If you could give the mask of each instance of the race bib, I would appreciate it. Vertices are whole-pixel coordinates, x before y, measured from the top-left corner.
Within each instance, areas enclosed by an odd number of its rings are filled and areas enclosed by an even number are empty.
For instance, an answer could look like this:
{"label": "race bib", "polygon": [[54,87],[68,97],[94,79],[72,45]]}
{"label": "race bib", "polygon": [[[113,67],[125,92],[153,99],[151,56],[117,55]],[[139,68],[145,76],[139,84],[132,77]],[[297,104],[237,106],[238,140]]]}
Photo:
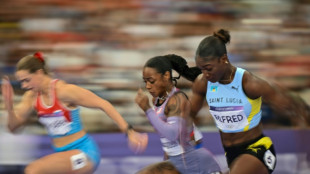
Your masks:
{"label": "race bib", "polygon": [[214,119],[218,128],[224,131],[233,131],[237,130],[242,129],[248,125],[249,124],[246,116],[243,110],[243,106],[220,107],[214,107],[210,106],[210,112]]}
{"label": "race bib", "polygon": [[64,135],[70,131],[71,129],[70,125],[71,123],[67,121],[65,117],[61,116],[62,117],[40,117],[39,119],[40,123],[42,123],[47,129],[50,135]]}
{"label": "race bib", "polygon": [[266,165],[270,170],[274,170],[275,165],[276,161],[276,157],[274,156],[270,150],[267,150],[264,155],[264,161]]}
{"label": "race bib", "polygon": [[163,150],[170,156],[175,156],[183,153],[184,151],[180,144],[176,141],[171,141],[166,138],[160,138],[160,140],[162,144]]}

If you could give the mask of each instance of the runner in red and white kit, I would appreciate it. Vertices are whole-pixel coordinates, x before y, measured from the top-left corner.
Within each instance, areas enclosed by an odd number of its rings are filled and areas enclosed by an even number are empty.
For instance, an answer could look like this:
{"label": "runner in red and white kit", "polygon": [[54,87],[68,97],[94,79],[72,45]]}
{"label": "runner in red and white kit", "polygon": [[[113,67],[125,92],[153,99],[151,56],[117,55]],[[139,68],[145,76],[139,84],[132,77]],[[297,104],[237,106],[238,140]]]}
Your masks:
{"label": "runner in red and white kit", "polygon": [[79,110],[79,106],[101,109],[118,125],[122,132],[127,133],[130,147],[136,152],[140,152],[144,150],[147,144],[148,139],[146,134],[142,134],[135,132],[132,128],[122,117],[109,102],[99,97],[90,91],[72,84],[69,84],[61,80],[54,79],[48,74],[43,57],[41,53],[27,56],[21,59],[17,64],[16,76],[17,80],[21,82],[21,87],[27,90],[24,94],[21,101],[18,105],[13,106],[14,91],[7,76],[2,79],[2,93],[6,110],[8,114],[8,129],[13,132],[20,127],[26,124],[29,119],[32,112],[36,111],[40,121],[46,128],[50,137],[52,138],[53,146],[56,152],[41,158],[30,163],[25,169],[25,174],[83,174],[93,173],[96,169],[100,161],[100,153],[96,144],[83,128],[80,118]]}

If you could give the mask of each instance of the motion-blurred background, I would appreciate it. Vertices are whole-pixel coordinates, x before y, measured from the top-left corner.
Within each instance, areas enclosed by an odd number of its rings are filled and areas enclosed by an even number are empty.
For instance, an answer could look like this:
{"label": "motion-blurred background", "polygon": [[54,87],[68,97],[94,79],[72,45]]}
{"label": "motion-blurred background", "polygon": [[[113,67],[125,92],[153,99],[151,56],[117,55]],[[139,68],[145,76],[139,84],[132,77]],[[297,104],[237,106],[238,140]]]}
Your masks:
{"label": "motion-blurred background", "polygon": [[[208,0],[0,0],[0,76],[9,75],[16,90],[16,103],[23,92],[15,80],[14,74],[16,62],[23,56],[39,51],[45,54],[48,66],[53,76],[81,86],[90,90],[111,102],[129,123],[133,124],[137,130],[153,132],[153,129],[133,100],[139,87],[143,86],[141,69],[146,60],[155,56],[167,54],[177,54],[186,58],[190,66],[194,66],[194,55],[199,42],[208,35],[221,28],[229,30],[232,38],[228,46],[229,58],[233,65],[245,68],[260,77],[283,86],[301,96],[310,105],[310,0],[220,0],[216,1]],[[82,108],[82,117],[85,127],[90,133],[100,134],[120,132],[114,123],[100,111]],[[6,117],[1,97],[0,110],[0,143],[0,165],[14,165],[18,156],[10,161],[8,155],[4,155],[9,150],[17,152],[9,144],[17,141],[24,144],[23,137],[18,137],[8,134],[6,130]],[[263,122],[266,129],[271,130],[285,130],[292,129],[291,123],[286,119],[281,118],[278,113],[274,113],[264,104]],[[199,114],[197,124],[205,133],[217,131],[206,107]],[[33,116],[33,121],[25,128],[19,133],[26,136],[31,135],[45,136],[45,129],[35,121],[37,117]],[[190,94],[190,83],[182,78],[178,83],[178,87]],[[294,172],[301,173],[302,169],[296,166]],[[3,173],[10,172],[3,169]],[[27,158],[22,162],[27,163]]]}

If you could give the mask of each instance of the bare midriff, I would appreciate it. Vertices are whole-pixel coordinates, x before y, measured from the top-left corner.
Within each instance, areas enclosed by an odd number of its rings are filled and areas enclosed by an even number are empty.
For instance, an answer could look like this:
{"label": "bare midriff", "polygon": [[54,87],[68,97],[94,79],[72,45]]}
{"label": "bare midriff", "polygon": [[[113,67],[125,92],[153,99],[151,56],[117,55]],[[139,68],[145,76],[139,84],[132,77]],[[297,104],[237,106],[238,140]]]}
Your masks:
{"label": "bare midriff", "polygon": [[244,132],[232,133],[228,133],[220,132],[221,136],[221,139],[224,146],[227,147],[235,145],[238,145],[243,143],[248,142],[262,135],[262,124],[260,123],[259,125],[252,129],[248,131]]}
{"label": "bare midriff", "polygon": [[62,147],[75,141],[82,137],[86,134],[86,131],[84,130],[82,130],[78,132],[67,136],[56,138],[55,138],[52,140],[55,147]]}

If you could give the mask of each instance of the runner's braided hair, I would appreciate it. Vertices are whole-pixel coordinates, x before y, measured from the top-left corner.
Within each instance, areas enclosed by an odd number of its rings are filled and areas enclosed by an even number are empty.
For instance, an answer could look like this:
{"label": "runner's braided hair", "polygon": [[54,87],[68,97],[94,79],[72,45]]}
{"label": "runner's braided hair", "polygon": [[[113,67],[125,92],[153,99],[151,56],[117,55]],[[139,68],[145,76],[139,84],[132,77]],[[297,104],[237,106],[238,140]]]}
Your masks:
{"label": "runner's braided hair", "polygon": [[[170,72],[170,77],[173,82],[175,82],[175,86],[177,83],[177,79],[178,79],[182,76],[188,80],[190,81],[194,81],[199,74],[201,74],[201,70],[199,68],[195,67],[190,67],[187,65],[187,61],[182,57],[174,54],[169,54],[167,55],[154,57],[148,60],[144,66],[144,68],[147,67],[153,68],[157,70],[157,72],[163,74],[168,71]],[[179,77],[173,77],[172,74],[172,69],[179,73]]]}

